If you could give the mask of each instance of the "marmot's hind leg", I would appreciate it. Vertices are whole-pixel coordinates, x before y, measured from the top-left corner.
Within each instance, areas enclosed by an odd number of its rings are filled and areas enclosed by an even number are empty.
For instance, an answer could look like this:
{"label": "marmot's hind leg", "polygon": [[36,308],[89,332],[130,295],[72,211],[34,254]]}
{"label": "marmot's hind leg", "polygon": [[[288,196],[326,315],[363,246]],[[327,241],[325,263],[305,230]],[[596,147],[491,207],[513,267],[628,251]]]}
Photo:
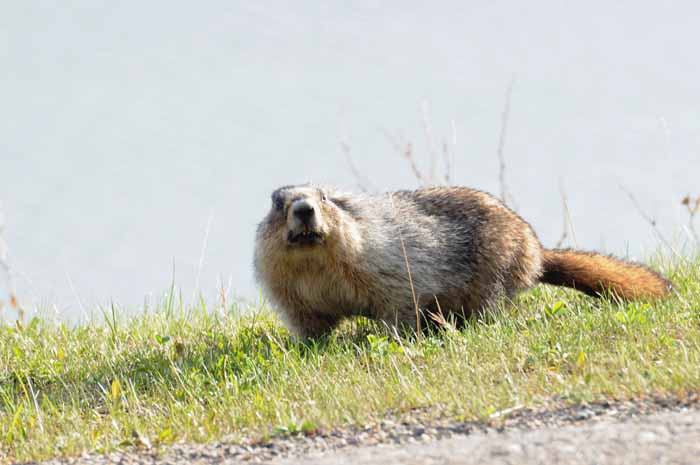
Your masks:
{"label": "marmot's hind leg", "polygon": [[340,320],[337,316],[320,313],[299,313],[291,315],[286,314],[287,323],[294,334],[302,338],[316,338],[330,333]]}

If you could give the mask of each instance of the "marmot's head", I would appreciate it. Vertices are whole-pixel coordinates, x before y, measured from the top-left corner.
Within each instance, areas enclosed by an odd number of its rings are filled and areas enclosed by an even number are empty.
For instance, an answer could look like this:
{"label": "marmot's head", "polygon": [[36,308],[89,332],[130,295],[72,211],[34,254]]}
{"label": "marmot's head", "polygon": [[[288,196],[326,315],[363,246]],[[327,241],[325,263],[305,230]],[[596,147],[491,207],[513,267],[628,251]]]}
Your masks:
{"label": "marmot's head", "polygon": [[284,186],[274,191],[271,196],[271,209],[261,226],[265,225],[265,234],[274,233],[277,237],[272,240],[279,240],[285,243],[288,248],[306,248],[323,245],[330,228],[326,223],[329,207],[327,194],[320,188],[309,186]]}
{"label": "marmot's head", "polygon": [[308,257],[320,254],[345,254],[355,247],[357,229],[348,202],[348,197],[331,189],[310,185],[284,186],[274,191],[271,196],[271,209],[258,227],[256,245],[256,262],[264,256],[278,260],[283,256],[289,259],[295,257]]}

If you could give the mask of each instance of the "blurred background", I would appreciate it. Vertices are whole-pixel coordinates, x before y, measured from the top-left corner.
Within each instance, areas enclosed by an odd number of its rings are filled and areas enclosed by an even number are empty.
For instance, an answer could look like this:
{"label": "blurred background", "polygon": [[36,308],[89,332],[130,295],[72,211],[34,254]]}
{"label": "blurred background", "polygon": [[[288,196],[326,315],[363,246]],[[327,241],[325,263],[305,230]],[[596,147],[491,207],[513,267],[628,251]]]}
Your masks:
{"label": "blurred background", "polygon": [[[687,240],[688,214],[680,199],[700,190],[700,62],[698,58],[700,2],[557,2],[473,1],[421,2],[270,2],[72,1],[59,3],[29,0],[0,4],[0,195],[5,221],[3,233],[18,296],[27,309],[45,307],[67,321],[76,321],[100,303],[118,302],[124,311],[137,311],[146,299],[157,300],[174,280],[188,302],[196,286],[207,299],[216,299],[222,286],[232,298],[258,299],[251,263],[255,227],[268,209],[270,192],[278,185],[310,181],[358,189],[352,166],[378,191],[419,186],[410,165],[401,155],[409,145],[418,168],[430,173],[430,154],[439,161],[447,144],[452,182],[499,193],[499,140],[509,201],[533,225],[547,247],[560,241],[564,226],[561,190],[567,194],[571,226],[564,243],[643,260],[661,246],[649,218],[665,236]],[[637,209],[625,190],[632,194],[647,219]]]}

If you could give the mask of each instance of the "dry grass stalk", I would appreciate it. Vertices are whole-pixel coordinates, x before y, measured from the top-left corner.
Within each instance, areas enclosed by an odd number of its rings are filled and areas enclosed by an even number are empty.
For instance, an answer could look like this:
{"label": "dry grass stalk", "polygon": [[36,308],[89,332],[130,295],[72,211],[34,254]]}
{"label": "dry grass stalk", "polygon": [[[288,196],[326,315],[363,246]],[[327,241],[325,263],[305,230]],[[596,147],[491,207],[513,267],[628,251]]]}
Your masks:
{"label": "dry grass stalk", "polygon": [[456,149],[457,142],[457,138],[456,125],[454,119],[450,121],[451,126],[452,140],[451,144],[452,146],[452,150],[450,150],[450,144],[447,139],[443,140],[443,153],[444,175],[444,183],[449,186],[451,182],[451,176],[454,164],[454,160]]}
{"label": "dry grass stalk", "polygon": [[224,281],[220,275],[218,279],[219,288],[218,292],[219,302],[219,311],[222,316],[226,317],[228,314],[228,309],[227,298],[229,294],[232,284],[232,277],[230,275],[226,286],[224,286]]}
{"label": "dry grass stalk", "polygon": [[0,202],[0,269],[2,269],[5,275],[5,285],[8,298],[8,302],[6,303],[0,300],[0,316],[1,318],[3,308],[7,305],[16,312],[18,322],[24,322],[24,310],[20,305],[18,300],[11,267],[9,263],[8,256],[9,249],[3,237],[4,225],[5,227],[4,216],[2,210],[2,205]]}
{"label": "dry grass stalk", "polygon": [[508,203],[508,198],[509,196],[505,178],[506,167],[504,154],[510,113],[512,91],[515,81],[515,76],[513,76],[508,85],[506,92],[506,97],[503,110],[501,116],[501,128],[499,136],[499,142],[497,152],[499,163],[499,175],[500,197],[504,203]]}
{"label": "dry grass stalk", "polygon": [[[400,242],[405,263],[407,271],[408,278],[415,310],[416,318],[416,331],[417,337],[420,341],[421,335],[421,328],[420,311],[413,282],[412,275],[403,237],[400,226],[398,229],[399,237]],[[389,194],[389,198],[391,202],[392,210],[394,210],[394,205],[393,198],[391,194]]]}
{"label": "dry grass stalk", "polygon": [[426,139],[427,152],[430,164],[429,165],[429,172],[428,179],[432,182],[435,180],[436,156],[433,145],[433,137],[430,117],[429,112],[429,106],[427,101],[423,101],[421,108],[423,128]]}
{"label": "dry grass stalk", "polygon": [[197,294],[200,293],[200,288],[199,290],[201,274],[203,269],[206,252],[207,248],[209,235],[211,230],[211,227],[214,216],[214,211],[212,208],[209,213],[205,229],[205,231],[199,259],[198,263],[193,292],[192,300],[195,301]]}
{"label": "dry grass stalk", "polygon": [[686,207],[689,217],[688,227],[690,232],[695,240],[696,244],[700,244],[700,238],[696,229],[695,228],[695,218],[699,211],[700,213],[700,195],[693,198],[690,195],[686,195],[682,200],[681,204]]}
{"label": "dry grass stalk", "polygon": [[555,246],[555,248],[561,248],[565,242],[568,237],[568,231],[571,231],[574,247],[578,248],[578,244],[576,238],[575,232],[568,203],[568,199],[564,188],[562,183],[560,181],[560,193],[562,201],[562,207],[564,215],[563,224],[563,228],[562,233],[560,237]]}

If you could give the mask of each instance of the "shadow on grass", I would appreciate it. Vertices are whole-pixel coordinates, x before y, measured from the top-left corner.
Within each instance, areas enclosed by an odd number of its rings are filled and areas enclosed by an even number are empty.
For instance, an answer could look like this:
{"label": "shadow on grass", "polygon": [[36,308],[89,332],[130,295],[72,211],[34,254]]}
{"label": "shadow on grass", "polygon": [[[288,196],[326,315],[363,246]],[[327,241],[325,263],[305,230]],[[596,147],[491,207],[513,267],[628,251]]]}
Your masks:
{"label": "shadow on grass", "polygon": [[[340,330],[322,338],[301,341],[291,337],[286,330],[268,319],[243,321],[233,332],[218,324],[204,328],[192,328],[197,337],[157,336],[153,342],[128,349],[101,354],[89,367],[71,362],[64,370],[52,369],[45,363],[18,363],[13,370],[0,374],[0,410],[14,412],[19,402],[25,400],[31,403],[49,401],[50,405],[74,405],[81,409],[89,409],[105,414],[114,401],[112,387],[118,379],[121,395],[163,399],[164,389],[174,400],[184,400],[193,395],[200,403],[207,398],[196,394],[230,388],[233,379],[238,393],[254,390],[265,380],[265,374],[284,362],[286,356],[290,354],[301,360],[347,351],[363,351],[369,346],[368,336],[382,331],[382,326],[368,320],[347,322]],[[39,338],[39,334],[27,334],[25,329],[24,337]]]}

